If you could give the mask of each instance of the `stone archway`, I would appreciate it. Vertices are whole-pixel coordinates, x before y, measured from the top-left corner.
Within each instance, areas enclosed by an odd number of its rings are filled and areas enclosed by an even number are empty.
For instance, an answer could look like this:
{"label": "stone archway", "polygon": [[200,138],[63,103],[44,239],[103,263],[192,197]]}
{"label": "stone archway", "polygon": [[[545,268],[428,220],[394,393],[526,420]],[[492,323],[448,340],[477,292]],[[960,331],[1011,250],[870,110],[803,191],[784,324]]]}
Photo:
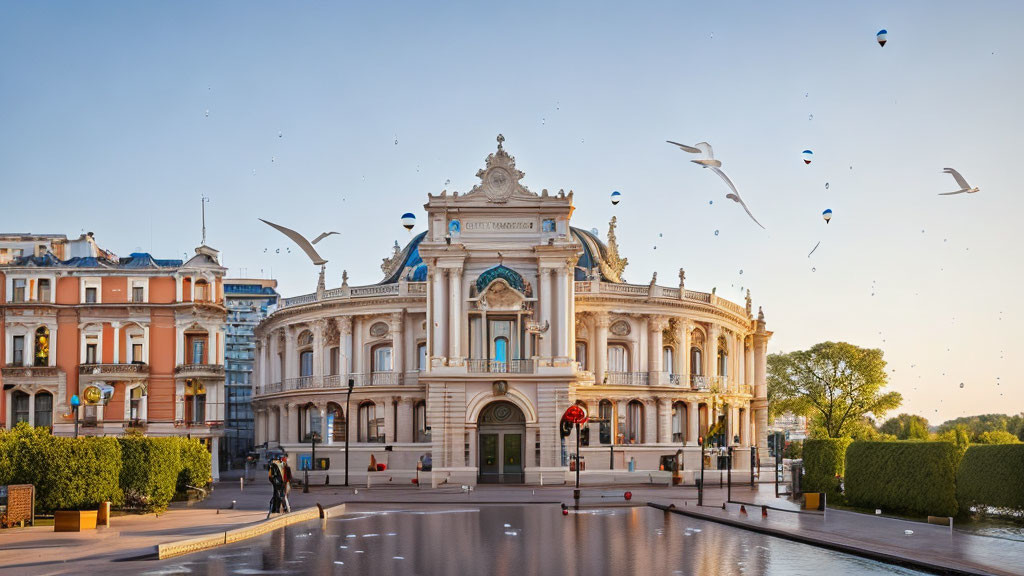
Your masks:
{"label": "stone archway", "polygon": [[501,400],[488,403],[481,412],[478,421],[478,482],[483,483],[524,483],[524,465],[526,429],[526,419],[522,410],[511,402]]}

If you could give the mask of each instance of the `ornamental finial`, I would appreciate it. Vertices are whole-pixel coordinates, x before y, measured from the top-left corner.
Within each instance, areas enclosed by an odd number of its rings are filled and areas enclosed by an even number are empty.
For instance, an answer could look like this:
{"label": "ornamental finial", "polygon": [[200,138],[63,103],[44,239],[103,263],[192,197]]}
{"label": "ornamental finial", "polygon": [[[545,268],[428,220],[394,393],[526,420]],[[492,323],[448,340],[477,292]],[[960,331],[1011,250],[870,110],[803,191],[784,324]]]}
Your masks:
{"label": "ornamental finial", "polygon": [[502,145],[505,140],[505,137],[501,134],[499,133],[497,137],[498,146],[498,150],[502,150],[503,149]]}

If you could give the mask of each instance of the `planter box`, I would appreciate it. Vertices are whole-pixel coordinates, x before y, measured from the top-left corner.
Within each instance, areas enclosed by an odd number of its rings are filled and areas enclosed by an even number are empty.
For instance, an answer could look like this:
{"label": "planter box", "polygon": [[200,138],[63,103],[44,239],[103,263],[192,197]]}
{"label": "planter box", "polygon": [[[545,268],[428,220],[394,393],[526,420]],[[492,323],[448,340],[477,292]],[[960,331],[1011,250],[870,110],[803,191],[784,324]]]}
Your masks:
{"label": "planter box", "polygon": [[90,511],[56,511],[54,515],[54,532],[79,532],[83,530],[95,529],[97,524],[97,511],[94,510]]}

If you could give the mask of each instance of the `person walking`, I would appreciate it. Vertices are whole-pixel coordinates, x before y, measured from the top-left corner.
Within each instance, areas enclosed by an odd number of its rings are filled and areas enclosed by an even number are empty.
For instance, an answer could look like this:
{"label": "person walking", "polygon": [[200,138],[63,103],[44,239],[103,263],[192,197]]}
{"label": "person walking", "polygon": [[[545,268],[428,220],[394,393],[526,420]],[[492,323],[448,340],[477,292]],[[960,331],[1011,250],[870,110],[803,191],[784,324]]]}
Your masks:
{"label": "person walking", "polygon": [[272,513],[280,513],[284,491],[284,475],[280,460],[276,458],[270,462],[268,469],[268,479],[272,485],[273,491],[267,518],[269,519]]}
{"label": "person walking", "polygon": [[290,505],[288,498],[291,488],[291,484],[293,479],[292,470],[289,465],[287,459],[287,456],[282,457],[282,474],[284,482],[282,497],[284,512],[291,512]]}

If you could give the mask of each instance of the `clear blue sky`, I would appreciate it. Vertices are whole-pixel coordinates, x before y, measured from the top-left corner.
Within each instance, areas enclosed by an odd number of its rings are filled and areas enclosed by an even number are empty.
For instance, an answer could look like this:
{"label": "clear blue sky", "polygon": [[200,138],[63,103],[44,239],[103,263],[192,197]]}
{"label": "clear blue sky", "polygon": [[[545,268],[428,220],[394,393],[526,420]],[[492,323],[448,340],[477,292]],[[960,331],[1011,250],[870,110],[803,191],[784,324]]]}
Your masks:
{"label": "clear blue sky", "polygon": [[[221,250],[233,274],[276,276],[286,296],[313,290],[317,271],[281,235],[256,220],[265,217],[313,236],[328,229],[342,232],[320,243],[334,287],[346,268],[354,284],[375,282],[393,241],[410,239],[398,220],[405,210],[421,215],[427,192],[469,189],[500,131],[532,189],[576,190],[575,226],[605,230],[615,214],[630,281],[646,283],[656,269],[663,284],[674,285],[679,266],[687,269],[688,286],[742,301],[740,289],[749,287],[775,332],[773,351],[790,351],[828,338],[883,348],[907,410],[937,421],[966,414],[1024,410],[1024,388],[1014,362],[1023,346],[1019,222],[1023,201],[1014,181],[1024,124],[1021,108],[1024,5],[1012,2],[861,2],[841,8],[806,2],[776,3],[583,3],[554,6],[544,3],[388,4],[0,2],[0,230],[66,233],[95,232],[101,245],[123,255],[140,248],[161,257],[181,257],[200,242],[199,196],[208,195],[209,244]],[[752,224],[715,176],[665,141],[708,141],[767,232]],[[955,186],[945,167],[955,166],[981,194],[937,197]],[[876,31],[890,31],[886,47],[875,44]],[[625,199],[614,209],[607,198],[618,189]],[[814,149],[814,163],[805,167],[799,153]],[[835,211],[830,225],[820,218],[825,207]]]}

